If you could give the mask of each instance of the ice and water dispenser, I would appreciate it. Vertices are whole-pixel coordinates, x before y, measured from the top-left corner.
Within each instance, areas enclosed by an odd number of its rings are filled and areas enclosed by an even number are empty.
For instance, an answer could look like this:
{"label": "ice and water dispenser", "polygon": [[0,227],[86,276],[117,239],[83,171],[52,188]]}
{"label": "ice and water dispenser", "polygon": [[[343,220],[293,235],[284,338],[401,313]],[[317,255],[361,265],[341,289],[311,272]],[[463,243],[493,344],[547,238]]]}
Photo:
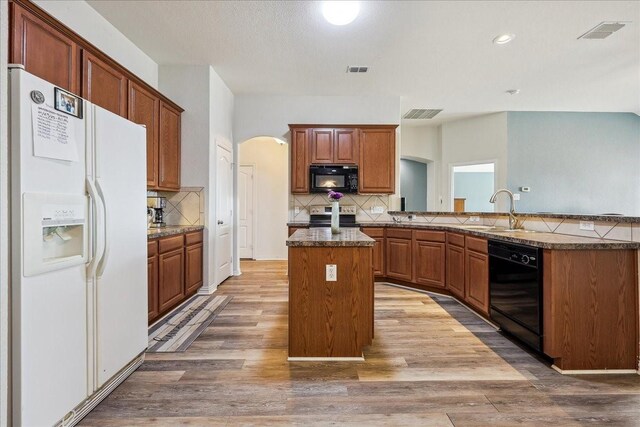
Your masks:
{"label": "ice and water dispenser", "polygon": [[83,264],[87,261],[88,234],[87,211],[87,197],[83,195],[25,193],[23,203],[24,210],[23,225],[24,276],[31,276],[49,271],[61,269]]}

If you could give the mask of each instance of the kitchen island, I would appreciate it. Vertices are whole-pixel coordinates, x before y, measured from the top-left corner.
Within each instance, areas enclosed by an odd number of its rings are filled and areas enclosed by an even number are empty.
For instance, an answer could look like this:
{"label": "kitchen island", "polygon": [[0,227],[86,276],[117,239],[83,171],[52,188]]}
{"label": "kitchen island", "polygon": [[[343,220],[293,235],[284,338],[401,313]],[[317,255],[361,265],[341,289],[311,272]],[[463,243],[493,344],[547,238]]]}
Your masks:
{"label": "kitchen island", "polygon": [[340,234],[332,235],[330,228],[310,228],[296,231],[287,241],[289,266],[289,360],[363,360],[363,348],[371,343],[373,338],[373,303],[374,299],[372,257],[374,240],[355,228],[343,228]]}

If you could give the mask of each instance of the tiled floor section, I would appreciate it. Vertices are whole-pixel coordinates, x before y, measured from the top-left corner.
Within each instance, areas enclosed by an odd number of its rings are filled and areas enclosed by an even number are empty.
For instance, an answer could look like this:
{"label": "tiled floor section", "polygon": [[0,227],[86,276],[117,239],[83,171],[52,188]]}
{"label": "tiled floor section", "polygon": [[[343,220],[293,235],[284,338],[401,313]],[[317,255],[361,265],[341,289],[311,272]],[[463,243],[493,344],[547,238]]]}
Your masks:
{"label": "tiled floor section", "polygon": [[380,284],[376,285],[375,343],[365,352],[366,362],[304,363],[287,363],[287,291],[286,262],[247,262],[242,264],[243,275],[226,281],[217,292],[235,297],[209,327],[185,353],[150,354],[141,368],[116,390],[80,424],[87,426],[127,426],[150,425],[174,426],[311,425],[366,426],[373,425],[406,426],[482,426],[547,425],[640,426],[640,375],[564,377],[511,342],[454,300]]}

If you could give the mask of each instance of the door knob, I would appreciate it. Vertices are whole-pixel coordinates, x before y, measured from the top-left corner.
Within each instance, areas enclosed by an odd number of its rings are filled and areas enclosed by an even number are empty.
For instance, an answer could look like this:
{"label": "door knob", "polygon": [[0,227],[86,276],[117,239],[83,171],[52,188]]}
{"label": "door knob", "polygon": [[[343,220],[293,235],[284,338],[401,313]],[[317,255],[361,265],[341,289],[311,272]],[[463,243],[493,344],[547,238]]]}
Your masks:
{"label": "door knob", "polygon": [[222,225],[224,222],[222,220],[218,220],[217,223],[218,225]]}

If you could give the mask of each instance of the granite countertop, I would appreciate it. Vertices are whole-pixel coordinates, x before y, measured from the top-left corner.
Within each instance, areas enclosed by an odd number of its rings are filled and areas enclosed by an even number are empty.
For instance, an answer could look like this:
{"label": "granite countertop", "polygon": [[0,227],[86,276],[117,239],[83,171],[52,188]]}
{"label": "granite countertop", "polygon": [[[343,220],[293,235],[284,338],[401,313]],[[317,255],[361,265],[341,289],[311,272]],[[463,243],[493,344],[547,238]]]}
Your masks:
{"label": "granite countertop", "polygon": [[148,239],[152,239],[156,238],[163,237],[191,232],[196,231],[203,230],[204,226],[199,225],[197,226],[168,226],[160,228],[149,228],[147,231],[147,235]]}
{"label": "granite countertop", "polygon": [[[455,232],[501,241],[527,245],[546,249],[567,250],[591,250],[614,249],[640,249],[640,242],[623,241],[561,234],[557,233],[516,231],[517,232],[505,232],[468,228],[459,225],[406,222],[399,223],[389,222],[359,222],[360,227],[365,228],[371,227],[376,228],[408,228]],[[301,223],[290,222],[288,226],[308,226],[308,223]]]}
{"label": "granite countertop", "polygon": [[[568,219],[592,221],[606,221],[626,223],[631,223],[640,222],[640,217],[620,215],[618,214],[584,214],[564,213],[542,212],[516,212],[516,217],[528,217],[551,218]],[[457,212],[435,211],[387,211],[388,214],[394,216],[419,215],[426,216],[475,216],[496,217],[507,216],[508,212]]]}
{"label": "granite countertop", "polygon": [[286,245],[290,247],[372,247],[376,241],[363,233],[357,228],[341,228],[340,233],[335,235],[331,233],[330,228],[326,227],[324,228],[314,228],[297,230],[294,234],[287,239]]}

